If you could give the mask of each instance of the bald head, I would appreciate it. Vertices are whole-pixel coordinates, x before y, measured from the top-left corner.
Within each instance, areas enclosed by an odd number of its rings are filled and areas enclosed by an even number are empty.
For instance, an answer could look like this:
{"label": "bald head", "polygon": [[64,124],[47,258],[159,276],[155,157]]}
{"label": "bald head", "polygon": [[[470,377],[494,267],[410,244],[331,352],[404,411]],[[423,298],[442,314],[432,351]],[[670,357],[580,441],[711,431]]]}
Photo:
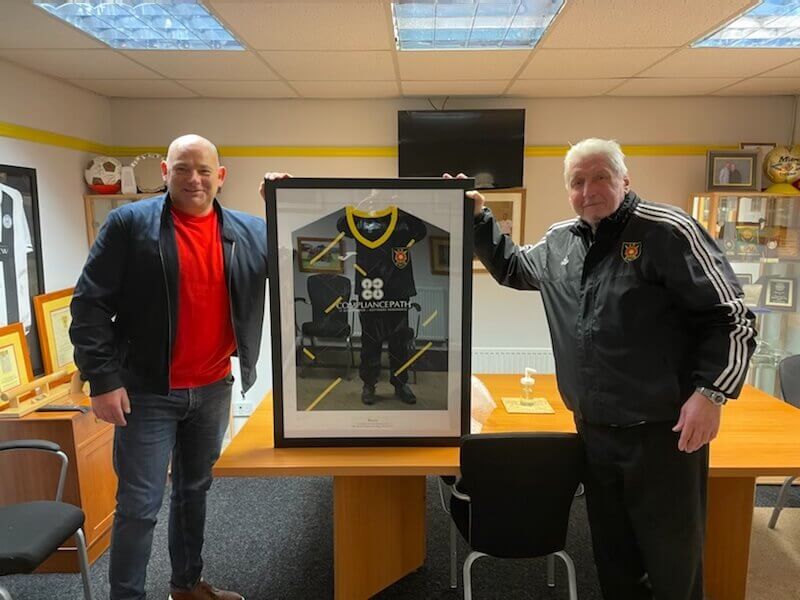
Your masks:
{"label": "bald head", "polygon": [[166,183],[171,201],[178,210],[196,216],[202,216],[209,213],[213,208],[213,201],[226,176],[226,168],[219,165],[219,155],[215,145],[203,137],[193,134],[188,134],[175,139],[169,146],[166,159],[161,163],[163,179]]}

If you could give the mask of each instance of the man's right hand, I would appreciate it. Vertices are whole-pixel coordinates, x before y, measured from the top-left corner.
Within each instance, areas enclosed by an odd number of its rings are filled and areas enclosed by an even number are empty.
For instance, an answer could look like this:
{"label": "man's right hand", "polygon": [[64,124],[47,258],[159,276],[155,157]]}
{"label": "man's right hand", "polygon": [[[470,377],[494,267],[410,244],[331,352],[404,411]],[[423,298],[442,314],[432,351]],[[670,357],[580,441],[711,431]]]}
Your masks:
{"label": "man's right hand", "polygon": [[92,397],[91,400],[92,408],[97,418],[112,424],[120,426],[126,426],[127,422],[124,415],[131,413],[130,402],[126,390],[123,386],[114,390]]}
{"label": "man's right hand", "polygon": [[[474,216],[478,216],[482,211],[484,207],[485,199],[483,195],[476,190],[466,192],[466,196],[474,201]],[[454,177],[448,173],[443,173],[443,179],[453,179]],[[464,174],[460,173],[454,178],[459,179],[465,179],[468,177]]]}

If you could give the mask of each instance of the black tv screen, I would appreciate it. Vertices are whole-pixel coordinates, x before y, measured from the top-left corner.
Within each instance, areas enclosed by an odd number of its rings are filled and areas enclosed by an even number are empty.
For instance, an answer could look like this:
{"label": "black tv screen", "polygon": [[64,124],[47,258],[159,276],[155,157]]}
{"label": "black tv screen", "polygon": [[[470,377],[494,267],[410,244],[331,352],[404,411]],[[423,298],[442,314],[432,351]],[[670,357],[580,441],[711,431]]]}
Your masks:
{"label": "black tv screen", "polygon": [[399,177],[440,177],[445,171],[454,175],[461,172],[476,179],[476,186],[480,189],[521,187],[523,182],[524,133],[525,109],[498,109],[491,110],[398,111],[398,127]]}

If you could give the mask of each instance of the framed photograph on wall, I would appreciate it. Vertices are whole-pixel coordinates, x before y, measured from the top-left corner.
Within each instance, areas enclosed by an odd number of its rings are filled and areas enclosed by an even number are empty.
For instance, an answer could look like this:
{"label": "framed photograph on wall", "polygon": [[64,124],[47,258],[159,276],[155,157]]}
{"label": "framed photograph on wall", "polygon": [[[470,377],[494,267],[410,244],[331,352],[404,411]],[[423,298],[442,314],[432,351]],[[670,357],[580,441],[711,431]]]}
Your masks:
{"label": "framed photograph on wall", "polygon": [[[522,245],[524,241],[525,203],[526,192],[524,188],[514,188],[503,190],[481,190],[485,198],[485,204],[493,213],[502,232],[509,235],[516,244]],[[486,267],[477,259],[473,259],[473,272],[487,272]]]}
{"label": "framed photograph on wall", "polygon": [[[465,193],[475,185],[470,179],[291,179],[266,182],[267,226],[272,337],[275,447],[297,446],[457,445],[461,435],[469,431],[472,258],[473,207]],[[337,262],[343,266],[342,272],[312,273],[302,269],[303,262],[296,259],[298,240],[320,240],[309,254],[323,261],[329,252],[338,252]]]}
{"label": "framed photograph on wall", "polygon": [[36,323],[33,317],[32,298],[44,292],[44,284],[37,183],[35,169],[0,164],[0,255],[1,274],[0,279],[0,326],[18,322],[22,324],[30,354],[30,359],[34,374],[44,373]]}
{"label": "framed photograph on wall", "polygon": [[63,369],[70,373],[76,370],[73,355],[74,349],[69,336],[69,329],[71,322],[70,304],[73,296],[74,287],[40,295],[34,297],[34,306],[45,375]]}
{"label": "framed photograph on wall", "polygon": [[735,275],[740,285],[748,285],[753,283],[753,275],[750,273],[736,273]]}
{"label": "framed photograph on wall", "polygon": [[706,164],[706,191],[760,191],[760,185],[757,175],[759,167],[758,150],[708,150]]}
{"label": "framed photograph on wall", "polygon": [[297,237],[297,257],[299,271],[306,273],[342,273],[344,269],[342,258],[343,251],[342,234],[334,238],[314,237]]}

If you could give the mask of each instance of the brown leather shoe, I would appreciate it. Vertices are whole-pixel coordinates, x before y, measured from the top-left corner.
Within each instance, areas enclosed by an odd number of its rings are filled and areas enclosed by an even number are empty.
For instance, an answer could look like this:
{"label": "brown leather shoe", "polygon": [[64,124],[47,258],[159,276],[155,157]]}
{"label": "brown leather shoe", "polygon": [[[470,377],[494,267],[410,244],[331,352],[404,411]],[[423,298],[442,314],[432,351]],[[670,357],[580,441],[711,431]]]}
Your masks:
{"label": "brown leather shoe", "polygon": [[235,592],[217,589],[205,581],[201,580],[192,590],[184,590],[172,589],[169,600],[244,600],[243,596]]}

